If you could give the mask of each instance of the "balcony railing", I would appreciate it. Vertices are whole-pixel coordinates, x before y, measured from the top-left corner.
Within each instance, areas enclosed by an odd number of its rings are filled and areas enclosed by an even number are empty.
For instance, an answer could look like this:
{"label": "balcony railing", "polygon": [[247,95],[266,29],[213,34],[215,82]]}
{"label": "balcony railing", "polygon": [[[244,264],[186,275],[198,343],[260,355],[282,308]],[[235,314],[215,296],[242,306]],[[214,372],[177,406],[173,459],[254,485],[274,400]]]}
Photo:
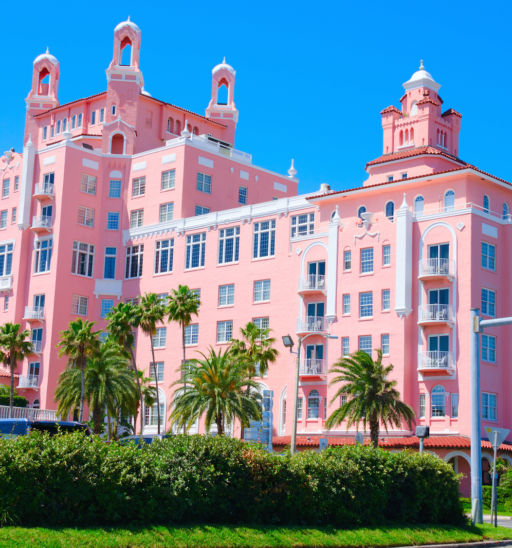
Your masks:
{"label": "balcony railing", "polygon": [[423,353],[421,360],[420,369],[452,369],[452,363],[451,356],[449,351],[428,351]]}
{"label": "balcony railing", "polygon": [[297,332],[302,333],[310,332],[312,333],[325,331],[325,318],[317,316],[305,316],[307,317],[298,320]]}
{"label": "balcony railing", "polygon": [[32,347],[32,352],[38,354],[42,352],[42,341],[31,341]]}
{"label": "balcony railing", "polygon": [[[30,408],[14,407],[13,409],[12,418],[25,418],[31,420],[57,420],[57,415],[55,410],[38,409]],[[9,406],[0,405],[0,418],[10,418],[9,411]]]}
{"label": "balcony railing", "polygon": [[453,277],[453,262],[448,259],[444,258],[429,258],[427,259],[423,259],[419,264],[419,277]]}
{"label": "balcony railing", "polygon": [[309,376],[316,376],[325,374],[325,359],[308,358],[301,361],[300,368],[300,375]]}
{"label": "balcony railing", "polygon": [[452,316],[450,306],[447,304],[428,304],[424,305],[420,308],[419,319],[420,322],[448,322],[452,321]]}
{"label": "balcony railing", "polygon": [[301,290],[316,291],[325,291],[325,275],[317,275],[313,274],[306,276],[302,284]]}
{"label": "balcony railing", "polygon": [[37,197],[44,197],[53,198],[54,194],[54,185],[50,183],[38,183],[35,185],[34,192],[34,196]]}
{"label": "balcony railing", "polygon": [[13,284],[13,280],[12,276],[1,276],[0,279],[0,290],[7,290],[11,289]]}
{"label": "balcony railing", "polygon": [[24,315],[24,319],[29,320],[43,320],[44,318],[44,307],[30,307],[26,306],[25,309]]}
{"label": "balcony railing", "polygon": [[19,376],[18,383],[18,388],[38,388],[39,384],[39,375],[28,375],[26,376]]}
{"label": "balcony railing", "polygon": [[42,215],[44,216],[34,216],[32,220],[32,228],[35,229],[51,229],[52,223],[52,216],[46,216]]}

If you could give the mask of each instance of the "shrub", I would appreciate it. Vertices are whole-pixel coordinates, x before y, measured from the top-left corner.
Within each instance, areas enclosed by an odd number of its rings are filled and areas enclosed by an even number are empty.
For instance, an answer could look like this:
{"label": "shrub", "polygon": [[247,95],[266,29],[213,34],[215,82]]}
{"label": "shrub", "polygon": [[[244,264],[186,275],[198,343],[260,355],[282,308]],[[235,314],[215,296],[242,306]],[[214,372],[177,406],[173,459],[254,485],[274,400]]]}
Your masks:
{"label": "shrub", "polygon": [[[27,407],[28,403],[28,401],[25,397],[16,395],[13,398],[13,403],[14,407],[23,407],[23,408]],[[9,395],[0,394],[0,405],[10,406],[10,399]]]}
{"label": "shrub", "polygon": [[[497,499],[498,507],[505,511],[510,512],[512,511],[512,488],[499,486],[497,488]],[[489,508],[491,507],[492,493],[492,486],[485,485],[483,488],[483,505]]]}
{"label": "shrub", "polygon": [[393,522],[459,523],[464,519],[458,496],[458,481],[451,467],[433,456],[413,453],[393,453],[366,447],[331,448],[321,453],[307,452],[294,455],[269,455],[259,447],[242,441],[219,437],[181,436],[140,448],[133,445],[106,444],[97,438],[76,434],[52,437],[34,431],[30,436],[0,440],[0,524],[83,526],[87,525],[210,523],[242,523],[328,525],[342,527]]}

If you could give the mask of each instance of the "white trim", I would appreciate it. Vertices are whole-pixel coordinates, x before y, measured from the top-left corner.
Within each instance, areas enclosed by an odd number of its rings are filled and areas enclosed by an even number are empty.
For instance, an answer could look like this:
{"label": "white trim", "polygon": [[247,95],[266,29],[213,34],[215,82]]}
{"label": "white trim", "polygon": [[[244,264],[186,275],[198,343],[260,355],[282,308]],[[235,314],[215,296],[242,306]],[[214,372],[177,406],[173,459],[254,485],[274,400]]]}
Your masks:
{"label": "white trim", "polygon": [[113,132],[109,137],[109,152],[110,157],[112,154],[111,149],[112,151],[112,140],[115,135],[119,135],[119,134],[123,136],[123,151],[122,155],[113,154],[115,155],[113,156],[121,156],[126,154],[126,150],[127,138],[124,132],[118,129]]}
{"label": "white trim", "polygon": [[[282,391],[280,396],[279,407],[279,412],[278,431],[280,436],[281,436],[285,435],[286,427],[286,422],[283,423],[282,418],[283,406],[284,402],[287,402],[287,387],[285,386]],[[286,410],[288,415],[288,404]]]}
{"label": "white trim", "polygon": [[468,464],[471,469],[471,462],[469,456],[465,453],[461,451],[456,450],[449,453],[442,458],[447,462],[453,458],[456,457],[462,457]]}

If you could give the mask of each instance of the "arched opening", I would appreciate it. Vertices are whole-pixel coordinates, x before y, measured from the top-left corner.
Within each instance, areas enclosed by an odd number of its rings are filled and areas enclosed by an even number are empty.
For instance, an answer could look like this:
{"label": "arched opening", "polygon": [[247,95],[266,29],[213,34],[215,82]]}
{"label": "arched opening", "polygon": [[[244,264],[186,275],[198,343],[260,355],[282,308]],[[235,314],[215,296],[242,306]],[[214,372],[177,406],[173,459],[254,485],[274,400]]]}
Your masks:
{"label": "arched opening", "polygon": [[424,200],[423,196],[420,195],[415,198],[414,205],[414,211],[415,215],[422,215],[424,211]]}
{"label": "arched opening", "polygon": [[194,127],[193,130],[193,134],[195,135],[199,135],[199,131],[197,127]]}
{"label": "arched opening", "polygon": [[414,144],[414,130],[415,129],[411,128],[410,133],[410,143],[413,144]]}
{"label": "arched opening", "polygon": [[175,125],[175,134],[180,135],[181,133],[181,122],[178,120],[176,120]]}
{"label": "arched opening", "polygon": [[35,399],[32,405],[32,408],[37,409],[41,408],[40,407],[40,403],[38,399]]}
{"label": "arched opening", "polygon": [[408,144],[409,142],[409,131],[407,128],[405,131],[405,144]]}
{"label": "arched opening", "polygon": [[120,47],[121,51],[120,60],[120,64],[123,66],[131,66],[132,62],[132,43],[129,37],[125,37],[122,41]]}
{"label": "arched opening", "polygon": [[490,200],[488,196],[489,195],[484,195],[483,200],[483,210],[485,213],[489,213],[490,211]]}
{"label": "arched opening", "polygon": [[364,206],[360,206],[362,207],[359,207],[357,215],[361,220],[362,218],[362,214],[366,212],[366,207]]}
{"label": "arched opening", "polygon": [[124,152],[124,137],[123,135],[118,133],[112,136],[111,145],[111,154],[123,154]]}
{"label": "arched opening", "polygon": [[312,390],[309,394],[307,400],[307,419],[315,419],[319,418],[320,398],[318,390]]}
{"label": "arched opening", "polygon": [[280,403],[279,431],[279,435],[284,435],[285,433],[286,424],[287,402],[286,395],[287,391],[285,386],[281,394]]}
{"label": "arched opening", "polygon": [[173,118],[171,117],[169,117],[167,123],[167,132],[172,133],[173,133],[174,126],[173,122]]}
{"label": "arched opening", "polygon": [[505,220],[509,220],[509,207],[507,203],[503,203],[502,210],[502,218]]}
{"label": "arched opening", "polygon": [[410,116],[414,116],[417,115],[418,110],[416,101],[415,100],[412,104],[410,112]]}
{"label": "arched opening", "polygon": [[224,79],[223,79],[219,82],[219,86],[217,92],[217,104],[222,105],[227,105],[228,103],[228,93],[229,89],[228,86],[228,82]]}
{"label": "arched opening", "polygon": [[385,210],[386,217],[391,221],[395,220],[394,219],[394,202],[390,201],[388,202],[387,202]]}
{"label": "arched opening", "polygon": [[401,130],[399,136],[399,144],[401,147],[404,143],[403,136],[403,130]]}
{"label": "arched opening", "polygon": [[[144,425],[148,430],[152,429],[156,430],[158,426],[158,406],[156,400],[150,408],[144,404],[143,408],[144,416]],[[158,391],[160,411],[160,424],[162,433],[165,429],[166,415],[166,398],[164,393],[159,387]]]}
{"label": "arched opening", "polygon": [[455,195],[453,190],[449,190],[445,193],[444,198],[444,211],[452,211],[454,208],[454,199]]}
{"label": "arched opening", "polygon": [[47,68],[43,68],[39,73],[38,92],[39,95],[48,95],[50,87],[50,73]]}
{"label": "arched opening", "polygon": [[446,414],[446,395],[444,387],[440,385],[436,385],[432,390],[431,397],[431,417],[444,417]]}

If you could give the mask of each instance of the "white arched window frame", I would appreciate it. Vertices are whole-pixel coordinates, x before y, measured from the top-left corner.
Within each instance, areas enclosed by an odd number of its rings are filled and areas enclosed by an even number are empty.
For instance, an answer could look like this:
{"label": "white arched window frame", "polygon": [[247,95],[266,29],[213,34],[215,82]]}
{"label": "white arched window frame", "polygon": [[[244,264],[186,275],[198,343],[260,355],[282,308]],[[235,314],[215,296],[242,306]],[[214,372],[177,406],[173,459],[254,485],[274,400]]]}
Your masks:
{"label": "white arched window frame", "polygon": [[484,195],[483,200],[483,210],[485,213],[489,213],[490,211],[490,200],[488,195]]}
{"label": "white arched window frame", "polygon": [[502,216],[503,220],[509,220],[509,207],[507,203],[505,202],[504,201],[502,208]]}
{"label": "white arched window frame", "polygon": [[357,217],[358,216],[361,220],[362,218],[362,213],[365,213],[367,211],[365,206],[360,206],[358,209]]}
{"label": "white arched window frame", "polygon": [[454,208],[455,195],[454,191],[450,189],[450,190],[446,191],[446,192],[444,196],[444,211],[452,211]]}
{"label": "white arched window frame", "polygon": [[287,403],[287,391],[286,387],[281,391],[280,402],[279,425],[279,435],[285,435],[286,425]]}
{"label": "white arched window frame", "polygon": [[414,214],[417,215],[422,215],[424,211],[424,199],[422,195],[420,195],[415,198],[414,203]]}
{"label": "white arched window frame", "polygon": [[446,392],[443,386],[437,385],[432,389],[431,396],[431,417],[444,417],[446,414]]}
{"label": "white arched window frame", "polygon": [[414,100],[411,106],[410,112],[410,116],[416,116],[418,112],[417,102],[415,101]]}
{"label": "white arched window frame", "polygon": [[387,218],[391,221],[395,220],[394,219],[394,212],[395,208],[394,203],[393,201],[390,201],[386,203],[385,212]]}
{"label": "white arched window frame", "polygon": [[320,396],[318,390],[311,390],[308,396],[307,401],[307,419],[319,419],[320,403]]}
{"label": "white arched window frame", "polygon": [[[144,425],[145,431],[157,430],[158,422],[158,416],[157,405],[156,400],[152,407],[144,406]],[[158,391],[160,408],[160,418],[161,432],[163,432],[165,428],[166,408],[166,400],[165,393],[159,387]]]}

